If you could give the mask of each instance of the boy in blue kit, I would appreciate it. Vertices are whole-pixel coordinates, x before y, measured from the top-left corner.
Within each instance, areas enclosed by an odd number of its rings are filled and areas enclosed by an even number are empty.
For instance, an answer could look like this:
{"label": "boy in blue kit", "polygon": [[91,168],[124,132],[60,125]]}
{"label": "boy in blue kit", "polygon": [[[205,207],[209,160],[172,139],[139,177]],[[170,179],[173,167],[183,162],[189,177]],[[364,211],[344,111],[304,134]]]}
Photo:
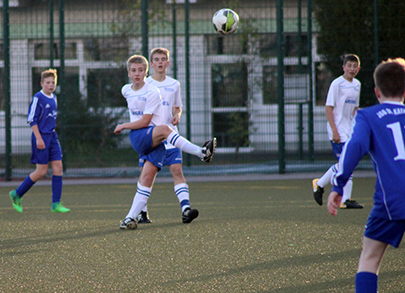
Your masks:
{"label": "boy in blue kit", "polygon": [[339,170],[333,179],[333,187],[328,199],[328,210],[330,214],[336,215],[340,204],[344,186],[355,168],[364,155],[370,154],[377,177],[375,187],[374,204],[366,224],[363,240],[363,246],[359,261],[358,270],[356,276],[356,292],[377,292],[378,282],[378,271],[384,252],[389,244],[396,248],[399,246],[405,231],[405,182],[402,177],[405,172],[405,108],[403,101],[405,94],[405,60],[401,58],[389,60],[378,65],[374,72],[375,92],[380,104],[357,111],[352,137],[347,141],[339,161]]}
{"label": "boy in blue kit", "polygon": [[137,191],[134,197],[132,205],[127,215],[120,225],[121,229],[137,229],[137,222],[136,218],[147,203],[158,171],[161,169],[166,154],[166,150],[163,141],[166,140],[170,143],[183,151],[196,156],[206,163],[211,162],[215,151],[216,143],[216,138],[206,141],[202,147],[193,144],[180,135],[164,122],[163,105],[159,89],[153,85],[149,84],[145,82],[149,67],[148,62],[145,57],[138,55],[133,55],[128,59],[127,64],[128,75],[132,83],[123,86],[121,92],[127,102],[130,116],[130,122],[117,125],[113,133],[119,134],[126,129],[130,129],[130,140],[134,149],[139,155],[140,161],[144,163],[137,185]]}
{"label": "boy in blue kit", "polygon": [[57,74],[55,69],[50,69],[41,73],[41,82],[42,90],[34,95],[30,105],[27,121],[30,125],[32,129],[32,134],[31,138],[32,150],[31,163],[36,165],[36,170],[26,177],[22,184],[15,190],[13,190],[9,193],[14,209],[18,212],[22,213],[23,209],[21,203],[22,197],[36,182],[47,174],[49,162],[53,171],[52,182],[52,201],[51,212],[65,213],[71,210],[63,206],[60,202],[62,191],[62,176],[63,172],[62,159],[62,152],[55,129],[56,125],[57,111],[57,101],[54,93],[57,82]]}

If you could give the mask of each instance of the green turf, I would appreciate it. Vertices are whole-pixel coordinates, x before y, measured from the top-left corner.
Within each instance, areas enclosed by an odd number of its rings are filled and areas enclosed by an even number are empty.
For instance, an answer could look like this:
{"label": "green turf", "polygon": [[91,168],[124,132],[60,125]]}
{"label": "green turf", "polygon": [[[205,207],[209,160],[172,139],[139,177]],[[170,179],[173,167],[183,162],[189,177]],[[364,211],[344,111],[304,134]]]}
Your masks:
{"label": "green turf", "polygon": [[[143,224],[135,231],[119,230],[119,223],[129,209],[136,187],[135,183],[131,185],[86,185],[64,186],[62,201],[72,212],[65,214],[50,214],[50,186],[34,186],[24,198],[23,203],[24,212],[20,214],[13,210],[8,194],[10,188],[0,187],[1,250],[0,292],[352,292],[364,225],[371,207],[374,179],[354,178],[354,198],[366,205],[364,210],[341,210],[335,218],[327,213],[325,206],[319,207],[313,199],[309,180],[189,183],[192,205],[200,210],[200,217],[190,224],[182,224],[180,208],[171,184],[156,183],[148,206],[152,224]],[[405,289],[404,248],[394,249],[389,247],[383,260],[380,273],[380,292],[399,292]]]}

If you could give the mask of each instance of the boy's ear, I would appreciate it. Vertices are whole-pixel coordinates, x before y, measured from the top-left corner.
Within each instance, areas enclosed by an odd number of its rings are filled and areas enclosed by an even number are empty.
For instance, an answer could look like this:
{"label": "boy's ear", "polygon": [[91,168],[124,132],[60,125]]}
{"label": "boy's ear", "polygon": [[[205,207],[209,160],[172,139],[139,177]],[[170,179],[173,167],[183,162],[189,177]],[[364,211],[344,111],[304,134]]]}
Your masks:
{"label": "boy's ear", "polygon": [[379,99],[381,96],[380,90],[376,87],[375,86],[374,90],[376,97]]}

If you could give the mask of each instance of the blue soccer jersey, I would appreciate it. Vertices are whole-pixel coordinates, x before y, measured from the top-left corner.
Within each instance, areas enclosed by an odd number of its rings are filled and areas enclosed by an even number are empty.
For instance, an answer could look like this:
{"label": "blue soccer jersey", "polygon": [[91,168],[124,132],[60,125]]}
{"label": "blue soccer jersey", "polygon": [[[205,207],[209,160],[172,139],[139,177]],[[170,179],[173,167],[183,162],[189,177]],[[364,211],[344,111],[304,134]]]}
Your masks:
{"label": "blue soccer jersey", "polygon": [[357,111],[353,132],[351,137],[346,143],[339,161],[339,170],[332,180],[334,186],[332,190],[342,194],[344,186],[357,165],[364,155],[369,154],[371,158],[377,175],[374,198],[374,205],[370,215],[391,220],[401,220],[405,219],[405,181],[403,177],[405,173],[405,107],[402,103],[388,102],[363,109]]}
{"label": "blue soccer jersey", "polygon": [[37,124],[40,133],[46,134],[53,133],[56,127],[57,109],[57,102],[56,97],[52,92],[52,96],[47,96],[41,91],[34,95],[30,105],[27,120],[31,127]]}

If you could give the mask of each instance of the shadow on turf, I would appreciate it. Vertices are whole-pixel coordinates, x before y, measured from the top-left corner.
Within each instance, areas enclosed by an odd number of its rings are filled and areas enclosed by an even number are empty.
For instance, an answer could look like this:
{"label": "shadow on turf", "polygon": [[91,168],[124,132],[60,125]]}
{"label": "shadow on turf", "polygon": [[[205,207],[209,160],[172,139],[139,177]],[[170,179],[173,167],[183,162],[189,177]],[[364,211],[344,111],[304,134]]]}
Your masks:
{"label": "shadow on turf", "polygon": [[[231,269],[224,268],[221,272],[216,271],[215,273],[211,274],[201,275],[195,278],[174,280],[160,283],[161,286],[190,283],[203,282],[208,282],[214,279],[223,279],[232,276],[242,274],[249,274],[253,271],[270,271],[273,269],[277,270],[283,267],[290,267],[294,270],[299,270],[299,264],[314,264],[318,263],[322,264],[326,261],[330,263],[346,259],[351,256],[355,256],[358,257],[360,253],[360,249],[351,249],[343,253],[341,252],[324,255],[316,254],[316,255],[289,257],[282,259],[259,263]],[[271,280],[269,280],[269,289],[276,289],[280,292],[318,292],[326,289],[339,288],[353,284],[354,284],[354,278],[334,279],[329,282],[316,283],[316,275],[310,275],[308,278],[309,283],[302,286],[298,286],[282,288],[271,288]]]}
{"label": "shadow on turf", "polygon": [[[122,230],[119,228],[119,224],[117,224],[116,228],[106,229],[89,232],[87,228],[87,230],[79,231],[77,229],[69,231],[53,232],[46,234],[42,234],[34,236],[28,237],[26,236],[9,240],[5,240],[1,241],[0,245],[0,249],[8,249],[22,247],[26,247],[34,245],[57,242],[90,238],[112,234],[130,232],[134,233],[141,232],[144,230],[158,229],[161,228],[179,226],[189,226],[190,224],[168,222],[161,224],[139,224],[137,230]],[[21,252],[2,252],[0,255],[5,256],[10,256],[23,253]],[[33,251],[25,251],[24,253],[29,253]]]}

